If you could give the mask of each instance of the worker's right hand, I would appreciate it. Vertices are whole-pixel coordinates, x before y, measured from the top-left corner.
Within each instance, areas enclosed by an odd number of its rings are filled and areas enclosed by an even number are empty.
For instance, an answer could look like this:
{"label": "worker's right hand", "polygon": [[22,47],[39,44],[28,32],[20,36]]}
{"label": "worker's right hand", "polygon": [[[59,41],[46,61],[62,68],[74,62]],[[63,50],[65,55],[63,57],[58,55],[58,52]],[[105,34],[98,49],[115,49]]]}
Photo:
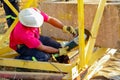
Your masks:
{"label": "worker's right hand", "polygon": [[70,33],[74,36],[78,34],[77,33],[75,29],[71,26],[64,26],[63,29],[64,32]]}
{"label": "worker's right hand", "polygon": [[63,55],[67,55],[68,50],[67,52],[68,47],[69,46],[63,48],[59,48],[59,56]]}
{"label": "worker's right hand", "polygon": [[68,63],[66,64],[70,63],[70,60],[68,55],[63,55],[59,56],[59,54],[53,54],[52,57],[53,61],[61,63]]}
{"label": "worker's right hand", "polygon": [[0,0],[0,7],[2,7],[2,2]]}

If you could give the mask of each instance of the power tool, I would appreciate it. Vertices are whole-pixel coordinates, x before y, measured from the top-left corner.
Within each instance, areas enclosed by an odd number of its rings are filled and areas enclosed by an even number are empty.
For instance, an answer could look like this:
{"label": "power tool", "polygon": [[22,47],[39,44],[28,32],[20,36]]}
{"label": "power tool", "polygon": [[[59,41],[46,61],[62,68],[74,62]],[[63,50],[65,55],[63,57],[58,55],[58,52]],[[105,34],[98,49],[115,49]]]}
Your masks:
{"label": "power tool", "polygon": [[[79,42],[78,41],[78,29],[76,29],[77,34],[74,39],[65,44],[64,48],[65,47],[68,47],[67,51],[69,52],[70,51],[76,47],[77,47]],[[68,55],[64,55],[60,56],[57,54],[53,56],[55,57],[55,58],[58,62],[63,63],[69,63],[70,62],[69,57]],[[85,42],[86,44],[88,40],[91,35],[91,34],[86,28],[85,31],[85,35],[84,33]]]}

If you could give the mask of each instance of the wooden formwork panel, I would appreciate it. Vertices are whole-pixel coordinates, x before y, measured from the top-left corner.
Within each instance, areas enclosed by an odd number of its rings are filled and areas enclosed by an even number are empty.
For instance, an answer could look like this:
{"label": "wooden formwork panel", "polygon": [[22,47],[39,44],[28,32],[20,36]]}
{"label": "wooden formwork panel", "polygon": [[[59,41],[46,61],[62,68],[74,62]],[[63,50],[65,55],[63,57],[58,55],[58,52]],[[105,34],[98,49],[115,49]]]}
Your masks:
{"label": "wooden formwork panel", "polygon": [[[120,13],[119,15],[120,11],[120,3],[107,3],[105,7],[105,8],[102,19],[99,30],[96,42],[96,45],[101,47],[116,48],[120,48],[120,26],[119,28],[120,24]],[[77,18],[78,18],[77,13],[77,3],[69,2],[53,2],[55,3],[41,2],[39,6],[41,10],[42,10],[51,16],[53,16],[57,18],[62,21],[65,25],[70,25],[74,27],[77,27],[78,23]],[[58,29],[51,27],[52,26],[45,23],[42,28],[42,31],[43,35],[46,35],[54,38],[68,40],[72,39],[72,36],[67,34],[62,33],[62,31]],[[98,4],[90,3],[85,3],[85,27],[89,30],[91,30],[92,25],[96,11]]]}

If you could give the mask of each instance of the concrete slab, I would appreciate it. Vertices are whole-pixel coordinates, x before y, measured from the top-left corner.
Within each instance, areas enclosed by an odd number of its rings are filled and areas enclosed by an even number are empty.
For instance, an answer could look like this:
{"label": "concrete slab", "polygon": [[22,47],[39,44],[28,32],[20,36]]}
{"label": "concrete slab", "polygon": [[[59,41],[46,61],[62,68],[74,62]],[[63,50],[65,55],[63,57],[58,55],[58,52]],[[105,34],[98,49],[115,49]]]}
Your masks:
{"label": "concrete slab", "polygon": [[[101,47],[116,48],[120,48],[120,13],[119,15],[120,11],[120,3],[118,2],[116,3],[107,3],[104,11],[98,34],[96,42],[96,45]],[[52,3],[42,2],[44,3],[40,3],[40,6],[41,10],[42,10],[51,16],[53,16],[57,18],[62,21],[65,25],[70,25],[76,27],[77,27],[78,23],[77,18],[78,18],[77,13],[77,3],[75,2],[56,2]],[[52,26],[45,23],[43,29],[42,27],[42,31],[43,35],[45,35],[58,39],[68,40],[72,39],[72,36],[67,34],[62,33],[62,31],[58,29],[52,27]],[[85,3],[85,26],[90,32],[91,28],[94,18],[98,4],[96,3]]]}

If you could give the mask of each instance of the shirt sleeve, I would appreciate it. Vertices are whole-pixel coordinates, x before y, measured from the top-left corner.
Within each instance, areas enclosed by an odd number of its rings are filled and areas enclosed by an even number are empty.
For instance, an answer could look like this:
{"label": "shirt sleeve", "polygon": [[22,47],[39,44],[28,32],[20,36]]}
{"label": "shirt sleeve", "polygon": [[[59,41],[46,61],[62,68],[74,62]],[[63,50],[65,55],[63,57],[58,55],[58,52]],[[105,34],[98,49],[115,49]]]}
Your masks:
{"label": "shirt sleeve", "polygon": [[41,15],[43,16],[45,22],[47,22],[49,20],[49,16],[45,13],[41,11]]}

